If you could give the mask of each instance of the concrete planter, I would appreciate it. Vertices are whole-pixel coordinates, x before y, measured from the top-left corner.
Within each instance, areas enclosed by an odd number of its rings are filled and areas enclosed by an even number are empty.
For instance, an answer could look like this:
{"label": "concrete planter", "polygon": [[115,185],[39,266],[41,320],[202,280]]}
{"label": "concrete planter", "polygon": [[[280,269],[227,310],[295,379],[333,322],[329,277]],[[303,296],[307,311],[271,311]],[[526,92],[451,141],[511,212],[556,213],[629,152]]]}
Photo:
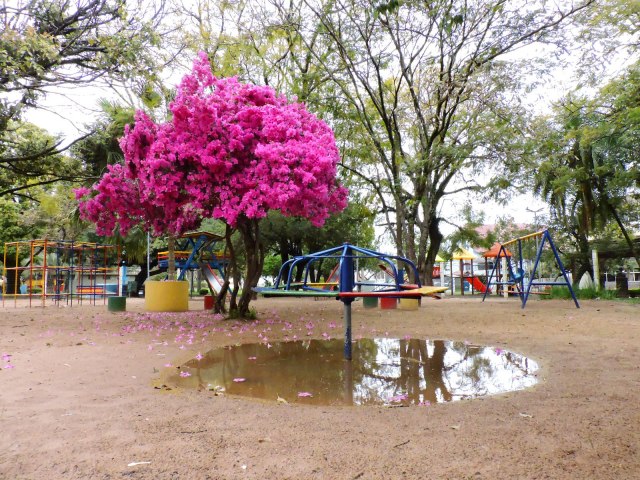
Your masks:
{"label": "concrete planter", "polygon": [[372,308],[377,308],[378,306],[378,297],[363,297],[363,305],[365,309]]}
{"label": "concrete planter", "polygon": [[184,281],[147,281],[145,284],[145,308],[148,311],[165,312],[177,312],[188,311],[188,282]]}
{"label": "concrete planter", "polygon": [[420,304],[420,300],[416,298],[400,298],[399,303],[399,308],[402,310],[418,310]]}
{"label": "concrete planter", "polygon": [[380,300],[380,308],[384,310],[385,309],[395,309],[397,308],[398,300],[397,298],[385,297],[381,297]]}

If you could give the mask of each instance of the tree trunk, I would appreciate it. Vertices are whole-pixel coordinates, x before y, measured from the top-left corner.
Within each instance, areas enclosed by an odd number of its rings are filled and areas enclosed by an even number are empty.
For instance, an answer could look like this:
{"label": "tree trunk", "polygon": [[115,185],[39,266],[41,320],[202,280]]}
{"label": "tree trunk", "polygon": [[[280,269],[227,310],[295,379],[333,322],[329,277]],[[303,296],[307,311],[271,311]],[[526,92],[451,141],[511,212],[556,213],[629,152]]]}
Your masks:
{"label": "tree trunk", "polygon": [[424,262],[425,262],[424,269],[424,285],[433,285],[433,267],[441,244],[444,237],[443,236],[439,229],[439,219],[435,218],[429,223],[429,247]]}
{"label": "tree trunk", "polygon": [[259,233],[259,219],[243,219],[239,220],[237,228],[241,235],[245,249],[246,263],[246,268],[242,292],[238,303],[237,310],[238,316],[242,318],[247,318],[249,314],[249,304],[254,294],[252,288],[257,285],[262,272],[264,261],[264,248],[261,241]]}
{"label": "tree trunk", "polygon": [[217,295],[214,306],[214,313],[222,314],[226,313],[225,302],[226,296],[229,291],[230,281],[230,277],[235,274],[237,267],[235,251],[232,238],[233,230],[229,225],[226,225],[225,236],[225,255],[229,257],[230,260],[225,269],[224,281],[220,291]]}
{"label": "tree trunk", "polygon": [[168,261],[167,280],[175,280],[176,278],[175,248],[176,238],[174,235],[169,235],[168,240]]}
{"label": "tree trunk", "polygon": [[15,250],[7,252],[5,268],[11,268],[11,270],[6,270],[5,289],[5,294],[16,294],[20,293],[20,280],[21,279],[17,278],[19,274],[19,270],[15,266],[20,264],[18,260],[17,262]]}
{"label": "tree trunk", "polygon": [[609,209],[614,217],[615,220],[623,235],[633,257],[636,261],[640,267],[640,257],[637,252],[635,248],[633,239],[630,236],[621,219],[618,214],[617,210],[607,201]]}
{"label": "tree trunk", "polygon": [[133,296],[137,297],[141,285],[143,285],[148,275],[147,264],[146,262],[142,262],[140,266],[141,266],[140,272],[136,275],[135,280],[136,290],[133,295]]}

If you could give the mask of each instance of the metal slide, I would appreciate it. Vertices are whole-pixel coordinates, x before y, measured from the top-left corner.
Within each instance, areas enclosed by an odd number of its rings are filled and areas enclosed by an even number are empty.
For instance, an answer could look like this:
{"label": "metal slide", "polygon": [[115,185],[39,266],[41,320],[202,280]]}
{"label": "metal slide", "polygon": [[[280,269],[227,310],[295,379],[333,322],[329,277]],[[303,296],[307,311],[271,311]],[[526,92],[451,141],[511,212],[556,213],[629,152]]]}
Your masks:
{"label": "metal slide", "polygon": [[206,281],[212,293],[218,294],[221,290],[223,284],[223,280],[220,277],[209,265],[205,263],[201,263],[200,266]]}

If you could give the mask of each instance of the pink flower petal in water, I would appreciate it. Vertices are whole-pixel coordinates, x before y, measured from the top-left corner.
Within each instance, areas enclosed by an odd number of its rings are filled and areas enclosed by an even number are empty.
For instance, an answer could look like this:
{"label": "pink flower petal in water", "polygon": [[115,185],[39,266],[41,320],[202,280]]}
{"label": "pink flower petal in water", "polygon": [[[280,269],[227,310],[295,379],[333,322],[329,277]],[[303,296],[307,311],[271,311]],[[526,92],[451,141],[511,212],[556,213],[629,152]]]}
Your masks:
{"label": "pink flower petal in water", "polygon": [[503,352],[503,350],[499,348],[495,348],[494,352],[498,355],[501,355]]}
{"label": "pink flower petal in water", "polygon": [[199,351],[195,358],[199,361],[200,360],[203,358],[204,358],[202,354]]}
{"label": "pink flower petal in water", "polygon": [[181,371],[180,373],[180,377],[190,377],[191,375],[191,373],[185,371]]}
{"label": "pink flower petal in water", "polygon": [[255,360],[258,358],[254,356],[250,356],[252,357],[248,357],[248,360]]}
{"label": "pink flower petal in water", "polygon": [[422,406],[430,406],[431,404],[431,402],[427,400],[426,401],[422,401],[417,405]]}
{"label": "pink flower petal in water", "polygon": [[14,367],[15,366],[11,364],[7,364],[2,368],[7,369],[13,369]]}
{"label": "pink flower petal in water", "polygon": [[297,396],[300,397],[313,397],[313,394],[309,392],[298,392]]}
{"label": "pink flower petal in water", "polygon": [[169,368],[174,366],[170,363],[167,363],[163,366]]}
{"label": "pink flower petal in water", "polygon": [[240,383],[245,382],[246,380],[245,378],[239,377],[240,378],[235,378],[234,377],[233,382]]}

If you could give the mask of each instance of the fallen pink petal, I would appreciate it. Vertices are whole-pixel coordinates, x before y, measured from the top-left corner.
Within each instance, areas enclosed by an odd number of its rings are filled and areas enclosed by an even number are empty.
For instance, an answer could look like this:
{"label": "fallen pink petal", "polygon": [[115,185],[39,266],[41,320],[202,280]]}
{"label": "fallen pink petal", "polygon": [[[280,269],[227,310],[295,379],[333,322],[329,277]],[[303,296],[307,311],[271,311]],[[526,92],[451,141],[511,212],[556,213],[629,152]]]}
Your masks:
{"label": "fallen pink petal", "polygon": [[409,397],[408,396],[407,394],[401,394],[391,397],[389,401],[392,403],[397,403],[405,400]]}
{"label": "fallen pink petal", "polygon": [[191,373],[185,371],[181,371],[183,372],[180,372],[180,377],[190,377],[191,375]]}
{"label": "fallen pink petal", "polygon": [[298,392],[297,396],[300,397],[313,397],[313,394],[309,392]]}
{"label": "fallen pink petal", "polygon": [[233,382],[240,383],[245,382],[246,380],[245,378],[239,377],[240,378],[235,378],[234,377]]}

